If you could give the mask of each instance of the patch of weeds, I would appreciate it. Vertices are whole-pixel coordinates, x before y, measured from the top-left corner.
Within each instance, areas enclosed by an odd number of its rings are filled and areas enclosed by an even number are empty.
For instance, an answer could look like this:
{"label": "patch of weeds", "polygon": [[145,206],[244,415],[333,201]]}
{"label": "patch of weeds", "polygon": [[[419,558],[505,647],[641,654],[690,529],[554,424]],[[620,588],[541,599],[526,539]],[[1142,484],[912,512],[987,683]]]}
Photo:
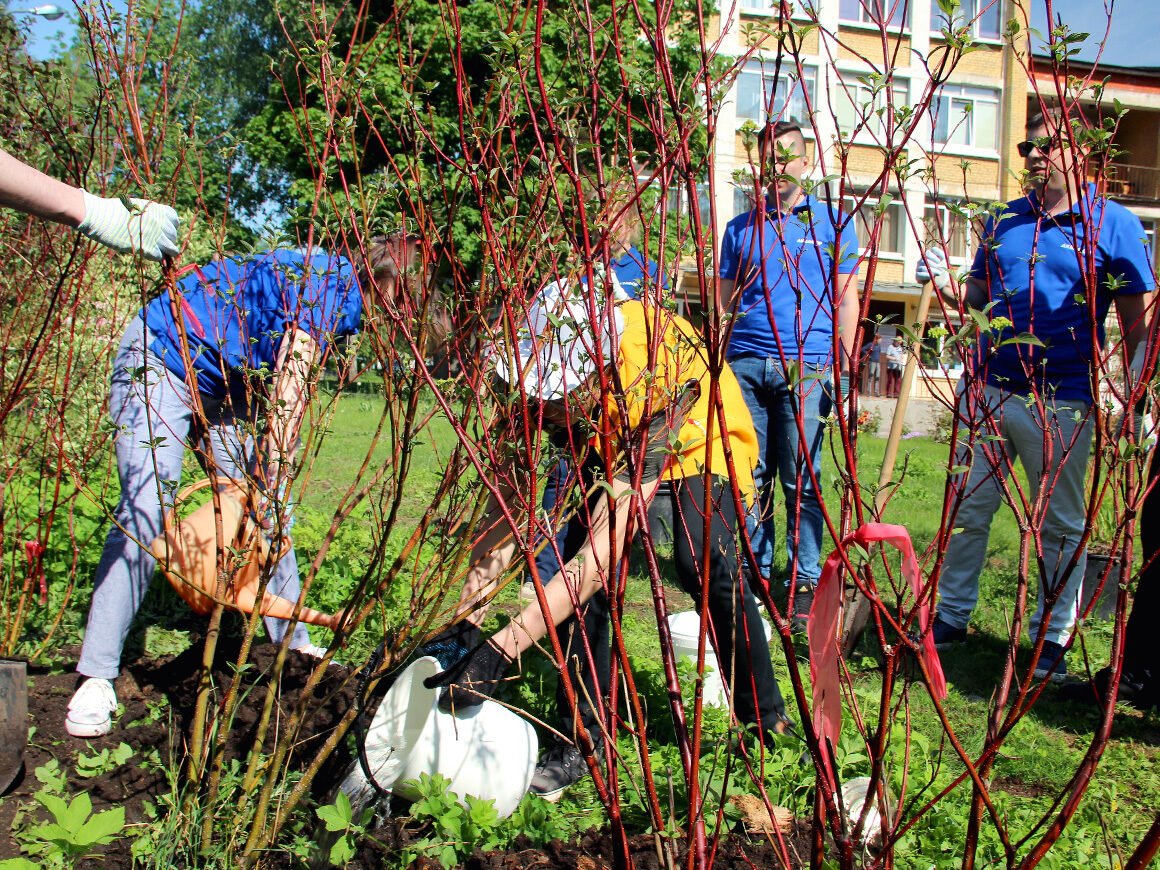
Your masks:
{"label": "patch of weeds", "polygon": [[[449,789],[450,781],[440,775],[430,776],[423,773],[415,786],[421,798],[411,805],[411,821],[420,827],[420,835],[409,846],[391,857],[391,866],[409,867],[421,858],[433,859],[447,868],[459,866],[477,849],[485,852],[509,848],[519,836],[527,837],[536,845],[543,845],[553,840],[570,838],[577,829],[558,808],[536,797],[526,797],[508,819],[500,819],[492,800],[481,800],[468,796],[462,803]],[[337,825],[346,824],[340,816],[333,821]]]}
{"label": "patch of weeds", "polygon": [[327,857],[331,866],[344,866],[356,856],[358,839],[369,836],[366,827],[373,816],[374,806],[369,806],[363,810],[358,819],[354,818],[353,808],[347,795],[340,791],[337,796],[334,804],[323,806],[316,809],[316,815],[323,823],[328,832],[338,835],[330,845]]}
{"label": "patch of weeds", "polygon": [[78,754],[76,762],[76,772],[82,778],[93,778],[101,776],[122,766],[134,755],[134,750],[126,742],[121,742],[116,748],[111,750],[107,747],[92,755]]}
{"label": "patch of weeds", "polygon": [[70,798],[67,792],[67,778],[54,758],[33,773],[43,786],[32,796],[37,804],[48,813],[51,821],[41,824],[31,818],[35,805],[25,804],[20,807],[13,822],[14,840],[19,843],[23,857],[0,862],[1,870],[25,870],[29,868],[45,868],[49,870],[74,866],[78,860],[90,854],[98,846],[108,844],[121,835],[125,827],[125,812],[123,807],[116,807],[97,813],[93,812],[91,800],[86,792]]}
{"label": "patch of weeds", "polygon": [[180,655],[191,646],[193,642],[188,631],[167,628],[157,625],[148,625],[145,631],[145,651],[149,658],[156,659]]}

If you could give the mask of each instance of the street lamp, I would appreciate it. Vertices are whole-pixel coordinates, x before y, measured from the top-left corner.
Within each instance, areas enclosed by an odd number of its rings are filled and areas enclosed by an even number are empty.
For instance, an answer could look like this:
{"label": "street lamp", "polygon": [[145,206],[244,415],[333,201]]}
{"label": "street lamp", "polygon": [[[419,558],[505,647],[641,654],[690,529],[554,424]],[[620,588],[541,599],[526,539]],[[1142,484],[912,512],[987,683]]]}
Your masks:
{"label": "street lamp", "polygon": [[65,11],[56,5],[44,4],[25,9],[20,9],[8,10],[11,15],[22,14],[27,14],[41,17],[49,21],[54,21],[59,19],[65,15]]}

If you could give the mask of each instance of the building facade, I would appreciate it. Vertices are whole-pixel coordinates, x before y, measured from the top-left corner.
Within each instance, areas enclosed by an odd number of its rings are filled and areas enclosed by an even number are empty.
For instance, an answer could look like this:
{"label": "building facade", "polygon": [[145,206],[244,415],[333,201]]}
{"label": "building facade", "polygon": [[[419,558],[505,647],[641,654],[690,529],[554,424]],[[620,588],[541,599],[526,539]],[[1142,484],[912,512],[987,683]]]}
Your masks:
{"label": "building facade", "polygon": [[[955,265],[964,264],[973,253],[977,236],[969,217],[973,206],[1016,197],[1023,163],[1015,147],[1023,137],[1029,86],[1026,58],[1018,57],[1004,36],[1009,18],[1024,19],[1017,0],[963,0],[961,18],[949,23],[934,0],[796,0],[797,6],[772,0],[739,0],[721,8],[718,54],[737,61],[737,75],[719,108],[711,184],[705,184],[701,206],[705,212],[711,190],[719,234],[730,218],[753,207],[756,150],[754,132],[769,120],[795,120],[805,132],[815,180],[827,179],[828,194],[856,218],[865,256],[860,272],[870,295],[869,320],[882,319],[884,338],[892,337],[898,323],[916,323],[920,289],[913,279],[922,246],[943,239]],[[971,36],[974,47],[949,68],[953,52],[942,32],[949,28]],[[944,319],[936,305],[928,322]]]}

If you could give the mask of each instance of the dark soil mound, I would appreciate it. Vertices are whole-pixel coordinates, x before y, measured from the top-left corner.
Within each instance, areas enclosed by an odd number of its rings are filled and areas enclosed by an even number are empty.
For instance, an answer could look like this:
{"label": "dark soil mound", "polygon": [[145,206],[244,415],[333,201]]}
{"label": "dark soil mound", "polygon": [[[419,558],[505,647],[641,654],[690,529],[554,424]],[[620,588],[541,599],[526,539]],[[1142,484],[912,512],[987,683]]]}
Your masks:
{"label": "dark soil mound", "polygon": [[[76,673],[29,667],[29,715],[34,734],[25,752],[25,773],[0,800],[0,859],[19,856],[19,846],[7,835],[20,804],[33,804],[32,796],[41,786],[33,771],[55,758],[68,781],[68,792],[88,791],[95,814],[112,806],[124,806],[127,825],[147,822],[144,803],[171,789],[163,771],[140,761],[151,753],[169,767],[185,757],[186,740],[194,710],[203,648],[199,642],[179,656],[158,660],[140,659],[129,664],[115,683],[118,699],[125,710],[107,736],[81,740],[68,735],[64,727],[67,706],[78,682]],[[353,701],[354,679],[347,669],[331,666],[307,701],[291,764],[308,762]],[[239,706],[225,745],[226,758],[241,757],[253,746],[278,648],[264,643],[252,649],[243,675],[245,699]],[[317,660],[291,651],[281,675],[277,727],[269,728],[265,749],[270,750],[283,725],[302,699],[302,692]],[[221,643],[213,670],[211,704],[221,704],[234,674],[241,642],[233,637]],[[77,768],[78,756],[92,758],[104,750],[115,751],[124,742],[135,752],[128,763],[91,777],[81,776]],[[130,866],[129,840],[121,837],[102,854],[102,867]],[[347,753],[338,753],[319,778],[320,788],[326,788],[332,771],[349,764]]]}
{"label": "dark soil mound", "polygon": [[[199,680],[202,645],[198,643],[179,656],[157,660],[139,659],[130,664],[115,684],[124,711],[109,735],[91,740],[72,739],[63,728],[67,706],[78,680],[76,673],[30,667],[29,712],[34,734],[25,754],[25,774],[0,801],[0,860],[20,855],[18,845],[7,835],[19,806],[36,806],[31,796],[42,786],[32,772],[55,758],[68,781],[68,793],[89,792],[95,813],[116,805],[124,807],[127,825],[149,823],[144,804],[171,790],[163,769],[142,761],[152,754],[171,770],[184,756]],[[474,855],[464,866],[481,870],[556,868],[598,870],[615,866],[612,837],[607,831],[587,833],[577,844],[553,843],[545,848],[532,848],[530,841],[506,852]],[[308,698],[291,765],[307,763],[354,701],[356,678],[349,670],[332,665]],[[267,643],[252,649],[244,675],[245,700],[239,707],[225,745],[226,757],[241,757],[252,747],[269,687],[277,649]],[[780,867],[773,846],[764,839],[734,835],[720,843],[714,866],[720,868]],[[408,843],[414,833],[403,820],[396,820],[373,832],[374,841],[365,841],[350,868],[379,868],[387,855]],[[280,680],[279,708],[275,720],[282,729],[299,702],[316,660],[291,652]],[[239,640],[223,640],[212,672],[212,703],[221,704],[235,672]],[[111,753],[125,742],[135,752],[127,763],[95,776],[82,777],[76,768],[79,755],[91,758],[106,749]],[[129,838],[121,838],[78,866],[114,868],[132,866]],[[656,841],[648,835],[630,840],[631,861],[636,868],[664,868]],[[325,796],[352,759],[347,751],[339,751],[317,777],[315,793]],[[792,858],[808,855],[808,827],[787,838]],[[297,867],[295,858],[273,854],[262,866]],[[671,843],[676,866],[684,866],[685,844],[680,840]],[[269,751],[279,730],[272,727],[264,748]],[[439,868],[438,862],[420,860],[418,867]]]}

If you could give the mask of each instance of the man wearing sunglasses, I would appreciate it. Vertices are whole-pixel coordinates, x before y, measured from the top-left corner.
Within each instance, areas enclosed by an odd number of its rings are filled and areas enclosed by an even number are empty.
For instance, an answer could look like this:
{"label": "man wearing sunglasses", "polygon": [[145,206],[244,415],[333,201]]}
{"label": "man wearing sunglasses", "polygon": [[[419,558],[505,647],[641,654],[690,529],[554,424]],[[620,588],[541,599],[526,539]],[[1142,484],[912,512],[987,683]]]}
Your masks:
{"label": "man wearing sunglasses", "polygon": [[[1038,605],[1028,627],[1033,642],[1045,641],[1034,668],[1036,678],[1062,681],[1067,673],[1064,655],[1077,614],[1087,554],[1076,547],[1085,523],[1085,475],[1093,432],[1093,383],[1098,381],[1105,320],[1114,301],[1129,360],[1146,334],[1146,316],[1155,282],[1143,228],[1136,217],[1086,184],[1083,148],[1086,126],[1081,114],[1076,112],[1032,116],[1019,151],[1026,159],[1027,196],[1008,203],[1001,215],[988,220],[969,274],[961,285],[952,278],[941,249],[926,251],[918,280],[932,280],[951,306],[961,304],[1011,323],[980,338],[977,353],[960,386],[958,414],[971,435],[958,462],[968,468],[955,482],[963,501],[952,521],[962,531],[950,538],[939,582],[940,603],[933,629],[936,647],[945,649],[966,638],[966,629],[977,599],[992,517],[1003,501],[1002,479],[1009,475],[1018,456],[1029,480],[1023,495],[1039,546],[1030,556],[1039,563]],[[1013,484],[1011,491],[1018,505],[1022,501]]]}

